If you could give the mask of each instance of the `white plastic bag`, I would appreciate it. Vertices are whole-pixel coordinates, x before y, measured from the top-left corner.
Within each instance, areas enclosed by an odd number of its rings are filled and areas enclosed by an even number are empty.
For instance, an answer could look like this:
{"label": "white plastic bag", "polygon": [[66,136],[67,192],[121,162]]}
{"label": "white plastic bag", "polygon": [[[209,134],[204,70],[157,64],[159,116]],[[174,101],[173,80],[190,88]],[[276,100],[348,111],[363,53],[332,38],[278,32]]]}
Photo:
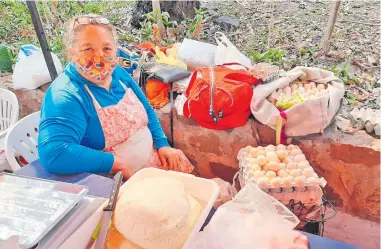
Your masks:
{"label": "white plastic bag", "polygon": [[234,248],[245,249],[284,249],[299,248],[308,249],[308,240],[299,233],[292,230],[300,221],[284,206],[276,200],[259,189],[254,182],[249,182],[236,196],[233,200],[226,203],[217,210],[210,222],[203,231],[198,234],[187,249],[210,249],[214,248],[223,249],[230,249]]}
{"label": "white plastic bag", "polygon": [[255,118],[262,123],[276,130],[277,119],[280,114],[279,110],[270,102],[266,98],[277,89],[288,85],[293,81],[299,78],[303,80],[308,80],[323,84],[328,84],[328,95],[306,100],[284,111],[287,117],[285,132],[287,136],[304,136],[317,133],[322,133],[326,127],[330,124],[340,108],[342,99],[345,91],[343,81],[336,77],[333,72],[327,71],[319,68],[305,67],[296,67],[287,73],[281,78],[267,84],[263,84],[255,87],[251,103],[251,111]]}
{"label": "white plastic bag", "polygon": [[252,66],[250,59],[248,58],[237,49],[229,40],[224,34],[220,32],[216,32],[215,34],[215,38],[218,45],[215,54],[215,59],[214,64],[216,65],[220,65],[228,63],[238,63],[246,67],[251,68]]}
{"label": "white plastic bag", "polygon": [[[17,61],[14,68],[13,76],[12,78],[15,90],[21,89],[25,89],[32,90],[37,88],[47,83],[52,81],[49,72],[41,49],[33,45],[23,45],[20,50],[18,56]],[[63,72],[63,68],[61,63],[58,58],[54,53],[51,53],[57,72],[57,74],[61,74]]]}
{"label": "white plastic bag", "polygon": [[177,97],[175,101],[174,105],[177,111],[177,114],[183,116],[183,108],[185,103],[187,99],[185,95],[183,94],[182,94],[178,96]]}
{"label": "white plastic bag", "polygon": [[215,55],[216,51],[216,46],[212,44],[201,42],[194,40],[188,39],[184,39],[179,48],[177,55],[177,59],[185,63],[188,67],[193,68],[214,66]]}

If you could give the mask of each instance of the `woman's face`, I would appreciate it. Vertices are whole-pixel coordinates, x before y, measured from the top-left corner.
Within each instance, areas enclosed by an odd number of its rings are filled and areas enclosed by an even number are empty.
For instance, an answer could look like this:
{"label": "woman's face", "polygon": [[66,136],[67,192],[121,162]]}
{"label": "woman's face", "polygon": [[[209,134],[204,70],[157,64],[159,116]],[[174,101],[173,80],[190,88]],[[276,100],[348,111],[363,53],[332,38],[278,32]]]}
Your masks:
{"label": "woman's face", "polygon": [[[97,25],[85,25],[81,30],[77,32],[75,39],[74,46],[70,48],[69,52],[71,56],[71,60],[75,63],[79,63],[85,61],[90,61],[99,60],[96,58],[104,58],[111,59],[116,62],[116,54],[117,50],[114,37],[108,28]],[[85,78],[95,83],[102,83],[105,79],[98,80],[94,77],[91,77],[87,74],[79,70],[78,72]]]}

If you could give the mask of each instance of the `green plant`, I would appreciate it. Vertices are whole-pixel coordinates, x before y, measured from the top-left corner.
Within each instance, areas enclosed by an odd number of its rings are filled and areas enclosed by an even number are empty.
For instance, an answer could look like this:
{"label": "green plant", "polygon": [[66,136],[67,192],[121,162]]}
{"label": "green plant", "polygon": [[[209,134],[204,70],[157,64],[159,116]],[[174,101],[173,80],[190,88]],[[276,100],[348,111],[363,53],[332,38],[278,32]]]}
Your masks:
{"label": "green plant", "polygon": [[[133,1],[114,1],[99,0],[95,1],[57,1],[55,2],[49,1],[44,4],[40,1],[37,1],[37,6],[44,29],[50,48],[60,59],[65,64],[65,57],[64,42],[62,38],[62,34],[64,30],[64,24],[72,17],[78,15],[92,13],[106,16],[112,24],[117,25],[121,21],[121,17],[114,10],[126,7],[126,5],[131,5]],[[17,58],[18,52],[21,46],[25,44],[33,44],[40,47],[31,19],[28,8],[25,1],[14,0],[0,1],[0,42],[5,44],[12,50],[12,60],[14,64]],[[121,39],[130,41],[135,40],[131,35],[123,34]]]}
{"label": "green plant", "polygon": [[202,11],[198,9],[195,9],[196,16],[191,21],[185,20],[179,24],[175,21],[171,20],[169,13],[163,11],[160,17],[158,10],[145,14],[147,19],[141,23],[141,28],[138,32],[141,41],[152,41],[157,39],[157,24],[161,18],[165,30],[160,42],[162,46],[167,46],[172,44],[185,38],[198,39],[200,34],[202,30],[202,24],[203,18],[207,11]]}
{"label": "green plant", "polygon": [[152,23],[146,20],[142,21],[144,22],[140,22],[141,28],[139,31],[139,33],[141,37],[141,41],[152,41],[153,37],[153,28]]}
{"label": "green plant", "polygon": [[250,56],[253,63],[259,63],[263,62],[272,64],[276,65],[280,65],[282,64],[284,55],[286,54],[285,51],[276,49],[271,49],[266,52],[261,54],[261,53],[256,52],[250,48],[248,50]]}
{"label": "green plant", "polygon": [[349,69],[350,64],[352,59],[352,55],[348,55],[350,56],[347,56],[346,60],[342,67],[337,66],[339,65],[334,65],[330,68],[326,67],[324,69],[332,72],[339,78],[347,85],[352,84],[360,84],[360,79],[350,74]]}

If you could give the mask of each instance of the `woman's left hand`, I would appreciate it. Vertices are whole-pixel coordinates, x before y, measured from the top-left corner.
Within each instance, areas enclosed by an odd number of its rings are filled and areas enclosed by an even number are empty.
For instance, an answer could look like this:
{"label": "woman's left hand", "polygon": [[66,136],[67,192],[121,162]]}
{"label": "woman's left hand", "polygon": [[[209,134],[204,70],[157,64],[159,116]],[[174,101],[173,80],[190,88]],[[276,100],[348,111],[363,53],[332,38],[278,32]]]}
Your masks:
{"label": "woman's left hand", "polygon": [[168,146],[158,149],[158,152],[159,158],[164,168],[168,170],[175,170],[179,168],[180,166],[180,159],[176,150]]}

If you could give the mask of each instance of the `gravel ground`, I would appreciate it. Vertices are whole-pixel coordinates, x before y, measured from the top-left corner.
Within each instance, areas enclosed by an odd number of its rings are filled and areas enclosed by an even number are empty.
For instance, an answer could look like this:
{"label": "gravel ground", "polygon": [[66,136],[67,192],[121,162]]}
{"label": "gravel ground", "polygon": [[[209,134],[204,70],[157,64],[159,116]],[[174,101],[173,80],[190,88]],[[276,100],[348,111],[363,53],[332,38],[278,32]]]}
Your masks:
{"label": "gravel ground", "polygon": [[[331,67],[335,65],[341,66],[351,57],[350,73],[361,80],[358,85],[347,85],[347,91],[357,100],[352,104],[346,103],[348,108],[355,107],[370,107],[374,109],[380,109],[380,69],[380,1],[342,1],[338,17],[333,34],[330,49],[326,56],[318,57],[314,56],[317,50],[329,17],[330,7],[330,1],[297,1],[293,0],[283,1],[235,1],[202,1],[202,7],[209,10],[209,14],[206,18],[202,39],[215,44],[213,35],[217,31],[223,31],[228,37],[242,52],[246,53],[248,48],[260,52],[264,52],[271,48],[281,49],[287,52],[286,58],[289,62],[285,67],[300,65],[304,66]],[[230,16],[240,22],[237,28],[224,29],[214,21],[221,16]]]}

